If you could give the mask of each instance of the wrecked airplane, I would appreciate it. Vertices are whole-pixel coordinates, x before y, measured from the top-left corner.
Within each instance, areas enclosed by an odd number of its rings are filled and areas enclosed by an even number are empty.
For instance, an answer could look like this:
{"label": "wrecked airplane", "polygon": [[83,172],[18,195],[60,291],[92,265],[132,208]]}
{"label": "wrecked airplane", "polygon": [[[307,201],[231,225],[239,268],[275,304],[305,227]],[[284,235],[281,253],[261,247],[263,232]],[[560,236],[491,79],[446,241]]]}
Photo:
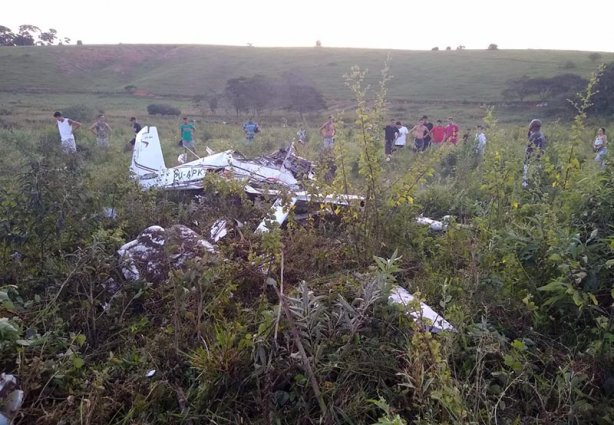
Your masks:
{"label": "wrecked airplane", "polygon": [[[323,204],[346,205],[363,202],[363,197],[355,195],[315,195],[307,192],[301,182],[305,180],[313,179],[314,175],[313,163],[296,155],[292,146],[287,149],[281,149],[277,152],[252,159],[248,159],[236,151],[229,150],[213,154],[170,168],[166,167],[157,130],[155,126],[144,126],[136,137],[130,169],[133,176],[143,188],[159,188],[169,190],[194,190],[203,189],[203,179],[209,173],[218,173],[225,177],[237,179],[244,182],[244,190],[249,195],[255,197],[264,195],[278,197],[272,208],[272,220],[281,225],[287,218],[292,207],[299,203],[308,203],[313,202]],[[267,220],[263,220],[257,228],[257,232],[268,232]],[[287,200],[282,200],[283,194],[288,194]]]}

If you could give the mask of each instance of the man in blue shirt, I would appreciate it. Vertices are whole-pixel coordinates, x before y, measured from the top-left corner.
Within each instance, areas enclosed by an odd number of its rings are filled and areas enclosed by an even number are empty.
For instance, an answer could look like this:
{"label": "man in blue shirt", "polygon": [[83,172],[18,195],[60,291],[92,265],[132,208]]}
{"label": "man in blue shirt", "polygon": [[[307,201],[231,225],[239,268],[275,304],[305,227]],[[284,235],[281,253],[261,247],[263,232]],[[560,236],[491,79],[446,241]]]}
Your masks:
{"label": "man in blue shirt", "polygon": [[258,124],[251,119],[248,120],[248,121],[244,123],[243,128],[245,135],[246,139],[248,142],[252,142],[255,138],[255,134],[259,132],[259,128]]}

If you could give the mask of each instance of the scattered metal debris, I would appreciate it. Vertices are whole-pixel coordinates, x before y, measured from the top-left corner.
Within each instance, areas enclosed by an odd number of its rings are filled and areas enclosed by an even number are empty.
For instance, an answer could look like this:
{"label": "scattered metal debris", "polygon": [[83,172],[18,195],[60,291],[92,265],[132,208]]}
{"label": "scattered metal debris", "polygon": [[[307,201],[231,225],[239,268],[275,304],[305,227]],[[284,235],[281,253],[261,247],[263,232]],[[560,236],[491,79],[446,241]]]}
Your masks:
{"label": "scattered metal debris", "polygon": [[438,333],[444,331],[444,330],[455,331],[455,328],[440,315],[434,311],[431,307],[420,301],[420,311],[412,310],[411,302],[415,302],[415,297],[404,288],[396,285],[391,291],[388,299],[390,304],[399,305],[408,310],[408,312],[414,319],[418,321],[428,330],[434,333]]}
{"label": "scattered metal debris", "polygon": [[11,418],[19,411],[24,400],[24,391],[17,389],[17,380],[15,376],[11,374],[2,373],[0,376],[0,404],[2,407],[2,412],[0,412],[0,425],[9,425],[11,422]]}
{"label": "scattered metal debris", "polygon": [[155,283],[161,282],[166,279],[171,268],[180,268],[189,260],[204,257],[207,253],[216,254],[215,248],[203,237],[187,227],[182,225],[174,225],[167,229],[157,226],[151,226],[146,229],[134,240],[123,245],[118,251],[122,264],[122,272],[125,278],[130,281],[135,281],[143,278]]}
{"label": "scattered metal debris", "polygon": [[228,234],[227,227],[227,221],[224,219],[217,219],[212,226],[210,232],[210,236],[212,241],[217,242]]}

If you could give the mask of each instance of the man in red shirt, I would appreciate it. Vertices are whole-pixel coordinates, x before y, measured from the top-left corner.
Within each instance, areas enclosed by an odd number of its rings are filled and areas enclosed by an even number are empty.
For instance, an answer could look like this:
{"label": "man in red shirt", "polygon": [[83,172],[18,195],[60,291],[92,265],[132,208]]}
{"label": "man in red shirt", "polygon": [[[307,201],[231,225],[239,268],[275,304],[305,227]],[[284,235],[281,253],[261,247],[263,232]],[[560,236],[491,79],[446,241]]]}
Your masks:
{"label": "man in red shirt", "polygon": [[444,141],[451,143],[455,145],[457,144],[458,140],[459,127],[458,126],[454,121],[452,117],[448,117],[448,124],[445,128],[445,136]]}
{"label": "man in red shirt", "polygon": [[444,141],[445,135],[445,128],[442,124],[442,120],[437,120],[437,125],[433,128],[431,133],[432,137],[432,140],[434,144],[440,144]]}

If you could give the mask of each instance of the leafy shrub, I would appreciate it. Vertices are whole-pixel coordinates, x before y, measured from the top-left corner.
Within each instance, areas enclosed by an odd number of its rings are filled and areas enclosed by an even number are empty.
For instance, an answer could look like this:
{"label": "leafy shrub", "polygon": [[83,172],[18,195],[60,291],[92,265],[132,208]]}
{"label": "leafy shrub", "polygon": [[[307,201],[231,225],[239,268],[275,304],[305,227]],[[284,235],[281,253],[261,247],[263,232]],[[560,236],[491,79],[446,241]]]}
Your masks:
{"label": "leafy shrub", "polygon": [[94,119],[97,113],[95,109],[90,106],[82,104],[77,104],[65,108],[62,112],[64,116],[73,120],[78,121],[85,124]]}
{"label": "leafy shrub", "polygon": [[147,106],[147,110],[149,115],[160,115],[177,116],[181,115],[181,111],[177,108],[166,104],[151,104]]}

